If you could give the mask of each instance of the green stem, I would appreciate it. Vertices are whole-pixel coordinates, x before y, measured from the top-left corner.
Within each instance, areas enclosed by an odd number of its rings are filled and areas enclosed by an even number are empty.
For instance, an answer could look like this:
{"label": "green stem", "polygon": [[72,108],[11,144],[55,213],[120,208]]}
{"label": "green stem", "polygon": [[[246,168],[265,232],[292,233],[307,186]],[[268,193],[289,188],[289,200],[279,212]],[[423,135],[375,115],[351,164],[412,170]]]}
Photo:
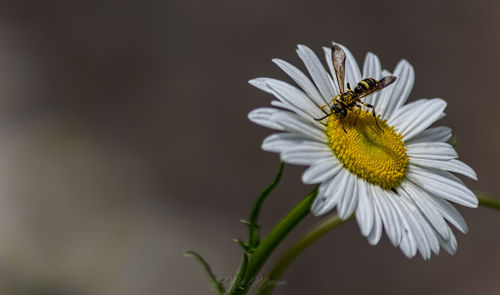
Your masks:
{"label": "green stem", "polygon": [[284,164],[283,162],[280,162],[280,166],[277,174],[275,178],[271,184],[267,188],[263,190],[258,198],[255,203],[250,215],[249,222],[250,225],[249,230],[249,244],[251,251],[253,247],[257,247],[260,242],[259,231],[258,219],[260,212],[262,206],[265,200],[271,191],[276,187],[280,180],[283,172]]}
{"label": "green stem", "polygon": [[485,193],[481,193],[477,192],[475,194],[479,201],[479,203],[481,206],[488,207],[493,209],[500,210],[500,198],[497,197],[493,195]]}
{"label": "green stem", "polygon": [[243,279],[246,273],[246,271],[248,263],[248,255],[245,253],[243,253],[242,261],[241,262],[239,268],[233,281],[231,282],[232,286],[239,284]]}
{"label": "green stem", "polygon": [[325,234],[331,230],[344,223],[353,219],[353,216],[345,220],[340,219],[337,214],[331,214],[330,216],[314,225],[294,244],[286,250],[284,254],[279,259],[266,277],[266,284],[261,284],[259,290],[255,295],[264,295],[271,294],[273,290],[279,281],[278,281],[287,269],[304,250]]}
{"label": "green stem", "polygon": [[267,197],[278,184],[281,178],[283,172],[284,166],[284,162],[280,162],[279,169],[272,183],[267,187],[263,190],[255,202],[251,211],[250,216],[248,221],[242,219],[241,222],[247,225],[249,230],[249,239],[248,244],[238,239],[235,239],[235,242],[242,246],[245,251],[243,254],[242,260],[240,266],[232,283],[232,285],[238,285],[243,279],[246,273],[246,269],[248,264],[248,254],[252,254],[260,244],[260,226],[258,223],[258,218],[263,204]]}
{"label": "green stem", "polygon": [[183,254],[187,257],[193,258],[194,259],[200,264],[207,275],[218,295],[224,295],[224,289],[221,282],[217,280],[216,276],[213,273],[208,263],[197,253],[193,251],[187,251]]}
{"label": "green stem", "polygon": [[310,213],[310,207],[317,193],[317,187],[305,198],[280,221],[262,241],[249,260],[244,274],[241,280],[233,282],[228,294],[232,295],[241,294],[246,294],[252,282],[272,252],[293,228],[304,218]]}

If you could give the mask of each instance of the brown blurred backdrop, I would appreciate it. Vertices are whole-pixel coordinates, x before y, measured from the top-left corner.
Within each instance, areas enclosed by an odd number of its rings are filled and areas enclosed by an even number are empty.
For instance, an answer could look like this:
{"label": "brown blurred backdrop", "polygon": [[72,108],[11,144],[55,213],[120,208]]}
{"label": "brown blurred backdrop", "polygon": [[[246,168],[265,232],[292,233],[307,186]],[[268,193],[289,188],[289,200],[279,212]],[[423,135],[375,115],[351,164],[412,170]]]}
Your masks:
{"label": "brown blurred backdrop", "polygon": [[[287,79],[271,61],[272,57],[280,57],[304,69],[294,51],[297,42],[308,45],[322,56],[321,48],[334,40],[348,46],[361,64],[367,50],[378,54],[384,67],[392,70],[399,59],[406,58],[415,66],[416,82],[411,98],[442,97],[448,101],[447,116],[439,124],[451,126],[460,139],[459,152],[462,159],[478,171],[479,182],[467,181],[471,188],[499,194],[498,176],[500,142],[499,131],[500,4],[496,1],[367,1],[287,1],[283,0],[255,1],[0,1],[0,293],[21,295],[210,294],[208,281],[196,263],[181,256],[184,249],[195,249],[204,255],[220,278],[232,276],[242,251],[231,241],[233,237],[246,238],[246,229],[237,220],[247,217],[252,201],[273,177],[278,165],[278,155],[262,152],[259,144],[270,131],[250,123],[245,116],[254,108],[270,104],[271,97],[247,85],[249,78],[268,76]],[[296,261],[284,278],[287,284],[277,289],[278,294],[500,294],[500,212],[484,209],[461,209],[471,229],[468,235],[457,234],[459,249],[454,257],[443,253],[427,262],[418,257],[409,261],[384,238],[378,247],[369,246],[353,222],[325,236]],[[264,232],[311,189],[300,182],[301,167],[286,166],[282,184],[267,202],[261,215]],[[292,241],[315,218],[309,218],[286,242]]]}

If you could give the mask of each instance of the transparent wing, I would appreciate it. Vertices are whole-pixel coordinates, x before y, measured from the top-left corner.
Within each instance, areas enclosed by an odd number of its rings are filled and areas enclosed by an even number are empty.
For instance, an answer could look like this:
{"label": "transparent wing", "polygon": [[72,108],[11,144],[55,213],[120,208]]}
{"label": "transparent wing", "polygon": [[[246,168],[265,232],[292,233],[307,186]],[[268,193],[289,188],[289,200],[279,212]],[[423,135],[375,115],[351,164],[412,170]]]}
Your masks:
{"label": "transparent wing", "polygon": [[340,92],[340,93],[344,93],[345,91],[344,87],[345,71],[345,67],[346,55],[342,48],[341,47],[337,45],[333,45],[332,51],[332,55],[333,65],[335,72]]}
{"label": "transparent wing", "polygon": [[395,76],[386,76],[379,81],[377,86],[376,91],[378,91],[388,86],[397,80]]}
{"label": "transparent wing", "polygon": [[395,76],[387,76],[378,81],[376,87],[368,91],[363,92],[363,93],[358,96],[358,99],[360,99],[367,96],[372,94],[388,86],[397,80]]}

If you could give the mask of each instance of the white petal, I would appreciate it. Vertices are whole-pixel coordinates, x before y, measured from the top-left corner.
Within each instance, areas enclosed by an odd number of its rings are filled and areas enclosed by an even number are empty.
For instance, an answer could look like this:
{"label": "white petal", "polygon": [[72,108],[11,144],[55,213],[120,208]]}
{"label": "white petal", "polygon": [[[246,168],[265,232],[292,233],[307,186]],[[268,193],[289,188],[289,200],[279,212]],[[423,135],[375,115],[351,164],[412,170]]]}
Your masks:
{"label": "white petal", "polygon": [[400,186],[406,191],[406,195],[408,196],[424,215],[437,232],[445,239],[449,239],[448,232],[449,234],[448,227],[440,211],[438,210],[437,205],[433,200],[428,194],[428,193],[422,190],[411,182],[409,181],[403,181]]}
{"label": "white petal", "polygon": [[398,198],[399,198],[398,194],[394,193],[391,191],[384,191],[385,193],[386,200],[391,204],[390,209],[391,209],[395,224],[396,234],[397,232],[396,240],[398,242],[394,245],[396,246],[400,244],[402,238],[403,228],[402,223],[400,217],[398,213],[398,208],[400,204],[397,199]]}
{"label": "white petal", "polygon": [[397,213],[395,207],[399,206],[399,203],[395,202],[396,198],[400,197],[399,196],[391,191],[387,190],[380,189],[383,194],[382,195],[385,199],[387,206],[390,211],[391,217],[391,226],[393,227],[392,231],[396,233],[394,238],[393,245],[396,246],[400,243],[402,235],[402,231],[401,222]]}
{"label": "white petal", "polygon": [[380,112],[385,119],[389,118],[394,111],[402,106],[406,102],[411,91],[414,83],[414,71],[412,66],[405,60],[401,60],[397,65],[393,74],[398,79],[392,84],[394,85],[389,86],[380,92],[380,98],[381,102],[379,105]]}
{"label": "white petal", "polygon": [[367,185],[363,179],[359,179],[358,188],[358,204],[356,210],[356,216],[360,230],[363,236],[368,236],[373,226],[374,220],[374,213],[373,202],[368,195],[367,189]]}
{"label": "white petal", "polygon": [[319,129],[317,127],[306,122],[298,116],[291,113],[283,112],[276,112],[271,118],[272,121],[282,126],[284,129],[286,131],[299,134],[303,136],[319,142],[327,143],[328,141],[326,137],[326,134]]}
{"label": "white petal", "polygon": [[311,114],[307,112],[293,104],[290,104],[287,100],[283,100],[283,97],[278,95],[275,90],[271,89],[267,83],[271,78],[254,78],[256,79],[248,80],[249,84],[274,96],[280,100],[271,102],[271,105],[291,111],[314,124],[314,125],[318,125]]}
{"label": "white petal", "polygon": [[394,75],[398,77],[393,91],[393,95],[396,99],[395,109],[397,109],[406,103],[414,84],[415,77],[414,70],[412,66],[409,62],[405,60],[401,60],[397,65],[394,71]]}
{"label": "white petal", "polygon": [[407,232],[409,227],[410,226],[406,227],[405,227],[402,238],[402,240],[399,246],[401,250],[407,258],[413,258],[415,255],[417,250],[415,241],[413,235],[411,235]]}
{"label": "white petal", "polygon": [[320,107],[328,103],[324,98],[318,91],[317,89],[307,76],[301,71],[294,66],[287,62],[283,60],[279,59],[273,59],[273,62],[277,65],[295,81],[307,94],[316,104],[316,105]]}
{"label": "white petal", "polygon": [[274,95],[272,91],[268,86],[265,81],[272,78],[264,78],[260,77],[262,78],[255,78],[248,81],[249,84],[263,91],[272,95]]}
{"label": "white petal", "polygon": [[279,100],[287,103],[294,106],[304,111],[314,117],[323,115],[323,113],[313,101],[304,92],[293,86],[285,82],[276,79],[268,78],[261,78],[265,83],[268,87],[273,95]]}
{"label": "white petal", "polygon": [[259,108],[250,112],[248,115],[249,120],[259,125],[269,128],[277,130],[284,130],[284,128],[270,119],[275,113],[280,112],[280,110],[273,108]]}
{"label": "white petal", "polygon": [[442,160],[450,160],[458,157],[456,151],[451,145],[447,143],[433,142],[426,142],[424,143],[418,143],[410,144],[406,145],[407,149],[407,155],[411,158],[427,159]]}
{"label": "white petal", "polygon": [[452,134],[452,129],[448,127],[440,126],[441,127],[436,127],[430,128],[425,130],[406,142],[408,144],[418,143],[423,142],[446,142],[451,138]]}
{"label": "white petal", "polygon": [[439,240],[440,243],[443,248],[446,251],[451,255],[455,254],[455,253],[457,249],[457,242],[455,237],[452,231],[449,228],[449,233],[450,237],[448,240],[442,239]]}
{"label": "white petal", "polygon": [[280,157],[284,162],[292,164],[303,165],[310,165],[316,162],[329,159],[333,156],[332,152],[329,147],[323,144],[315,142],[309,141],[305,141],[302,145],[291,148],[281,153]]}
{"label": "white petal", "polygon": [[317,196],[314,201],[311,207],[311,213],[316,216],[322,215],[323,211],[322,209],[326,202],[328,198],[328,194],[327,194],[331,187],[334,188],[339,180],[339,179],[338,175],[337,177],[333,177],[321,183],[320,183]]}
{"label": "white petal", "polygon": [[393,74],[392,73],[385,69],[384,70],[383,68],[381,77],[389,76]]}
{"label": "white petal", "polygon": [[445,170],[433,168],[427,168],[427,170],[431,171],[436,174],[440,175],[452,181],[454,181],[465,186],[464,182],[459,178],[453,174]]}
{"label": "white petal", "polygon": [[[414,213],[417,221],[421,227],[425,235],[428,242],[429,247],[435,254],[439,254],[439,241],[435,231],[429,224],[422,214],[417,210]],[[424,259],[428,259],[430,258],[430,254],[425,253],[421,253]]]}
{"label": "white petal", "polygon": [[318,191],[318,195],[323,196],[324,200],[329,199],[334,192],[338,187],[340,182],[341,182],[343,177],[344,177],[346,172],[344,169],[340,169],[337,174],[336,177],[334,177],[328,180],[321,184]]}
{"label": "white petal", "polygon": [[[381,76],[381,66],[380,62],[378,58],[374,53],[368,52],[365,58],[363,70],[363,78],[373,78],[377,80],[380,80]],[[376,93],[368,96],[363,100],[367,103],[370,104],[374,104],[375,100],[376,102],[379,95],[379,92]]]}
{"label": "white petal", "polygon": [[415,212],[419,211],[409,202],[405,198],[401,198],[401,207],[403,214],[403,216],[407,222],[410,228],[409,232],[413,235],[418,250],[424,259],[430,258],[431,254],[431,250],[427,236],[424,231],[419,221],[416,217]]}
{"label": "white petal", "polygon": [[268,78],[255,78],[257,79],[250,80],[249,83],[273,95],[280,101],[291,105],[295,107],[308,115],[313,118],[323,117],[325,113],[305,94],[297,88],[285,82],[276,79]]}
{"label": "white petal", "polygon": [[315,153],[295,151],[291,150],[293,151],[289,151],[282,153],[281,152],[280,158],[282,161],[290,164],[308,166],[316,162],[324,160],[328,155],[329,154],[323,153]]}
{"label": "white petal", "polygon": [[468,232],[468,227],[465,220],[457,209],[451,204],[447,201],[442,199],[442,198],[431,195],[430,197],[433,199],[437,206],[437,208],[445,219],[453,225],[464,234]]}
{"label": "white petal", "polygon": [[325,130],[326,126],[316,120],[310,115],[305,112],[299,108],[288,103],[277,100],[271,100],[271,105],[278,108],[290,111],[290,112],[295,114],[302,118],[305,121],[321,130]]}
{"label": "white petal", "polygon": [[435,195],[467,207],[477,207],[478,203],[477,199],[471,191],[461,183],[454,181],[437,173],[437,171],[432,171],[428,169],[412,165],[409,165],[406,176],[410,180],[426,191]]}
{"label": "white petal", "polygon": [[401,116],[395,119],[393,123],[397,131],[403,135],[403,140],[406,141],[410,139],[418,134],[435,122],[440,116],[444,110],[446,106],[446,102],[441,99],[432,99],[419,105],[412,110],[410,115],[406,117]]}
{"label": "white petal", "polygon": [[448,160],[430,159],[410,157],[410,164],[418,165],[418,166],[434,168],[446,170],[453,172],[459,173],[468,177],[477,181],[477,177],[475,171],[471,167],[460,161],[456,159]]}
{"label": "white petal", "polygon": [[310,184],[321,183],[337,175],[337,174],[343,167],[341,163],[333,156],[329,158],[314,164],[305,171],[302,176],[302,181],[306,184]]}
{"label": "white petal", "polygon": [[372,185],[369,187],[371,187],[373,194],[372,196],[374,199],[381,216],[384,227],[389,238],[393,245],[398,245],[400,241],[401,237],[399,222],[398,218],[394,214],[392,207],[392,205],[388,199],[386,199],[385,191],[382,191],[378,186]]}
{"label": "white petal", "polygon": [[[417,245],[412,226],[411,226],[407,216],[408,214],[404,205],[400,204],[401,205],[395,207],[396,215],[397,213],[401,221],[402,231],[401,243],[399,245],[400,248],[407,257],[410,258],[414,257],[417,251]],[[400,203],[403,201],[400,199],[395,200]]]}
{"label": "white petal", "polygon": [[[389,99],[391,97],[387,96],[384,96],[384,91],[388,91],[386,90],[393,86],[394,85],[389,85],[391,86],[387,86],[387,89],[382,90],[376,93],[376,99],[372,99],[372,105],[374,105],[376,112],[381,115],[383,119],[387,118],[382,111],[385,107],[386,105],[385,100]],[[384,69],[383,71],[382,69],[381,77],[389,76],[393,74],[392,73]]]}
{"label": "white petal", "polygon": [[339,171],[337,176],[332,179],[328,184],[325,191],[321,186],[317,198],[314,202],[311,208],[311,212],[315,215],[322,215],[330,211],[337,205],[340,198],[344,193],[348,184],[347,180],[350,174],[347,170],[343,169]]}
{"label": "white petal", "polygon": [[265,138],[262,144],[262,149],[266,151],[275,152],[282,152],[293,148],[297,146],[301,146],[304,142],[311,141],[304,137],[297,134],[289,133],[275,133]]}
{"label": "white petal", "polygon": [[355,210],[358,198],[357,190],[357,182],[358,180],[356,176],[350,172],[347,181],[346,188],[344,194],[340,196],[340,199],[338,205],[338,214],[341,219],[346,219],[350,217]]}
{"label": "white petal", "polygon": [[318,89],[326,101],[330,101],[335,95],[332,85],[333,83],[331,79],[316,55],[311,49],[304,45],[298,45],[297,53],[301,59],[304,63]]}
{"label": "white petal", "polygon": [[417,100],[409,103],[395,110],[387,120],[389,121],[387,121],[389,125],[399,124],[399,121],[403,121],[411,115],[416,110],[423,105],[424,105],[429,102],[429,99],[419,99]]}
{"label": "white petal", "polygon": [[363,78],[373,78],[379,80],[381,77],[381,66],[378,56],[370,52],[369,51],[366,55],[364,63],[363,72]]}
{"label": "white petal", "polygon": [[[378,206],[377,206],[376,202],[373,201],[373,194],[370,189],[370,195],[371,193],[372,202],[374,217],[374,221],[373,226],[368,236],[367,235],[367,239],[370,245],[377,245],[380,240],[382,232],[382,223]],[[370,188],[371,184],[366,187]]]}

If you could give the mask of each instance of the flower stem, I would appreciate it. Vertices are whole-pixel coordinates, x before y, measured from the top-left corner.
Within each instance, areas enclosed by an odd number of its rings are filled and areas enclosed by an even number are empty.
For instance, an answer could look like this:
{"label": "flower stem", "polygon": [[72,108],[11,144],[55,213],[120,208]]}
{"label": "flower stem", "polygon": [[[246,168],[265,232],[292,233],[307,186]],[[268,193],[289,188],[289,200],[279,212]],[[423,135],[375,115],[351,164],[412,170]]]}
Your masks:
{"label": "flower stem", "polygon": [[286,251],[279,259],[266,277],[268,284],[262,284],[256,295],[266,295],[271,294],[278,281],[287,269],[303,251],[326,233],[344,223],[353,219],[353,216],[343,221],[337,214],[331,214],[330,216],[314,225],[294,244],[286,250]]}
{"label": "flower stem", "polygon": [[481,206],[488,207],[493,209],[500,210],[500,198],[490,194],[484,193],[475,192],[475,194],[479,201],[479,203]]}
{"label": "flower stem", "polygon": [[317,193],[317,187],[309,194],[294,208],[280,221],[262,241],[257,248],[252,254],[248,262],[245,273],[240,280],[235,280],[232,285],[228,293],[229,295],[246,294],[252,282],[270,255],[278,245],[297,224],[310,213],[310,207]]}

